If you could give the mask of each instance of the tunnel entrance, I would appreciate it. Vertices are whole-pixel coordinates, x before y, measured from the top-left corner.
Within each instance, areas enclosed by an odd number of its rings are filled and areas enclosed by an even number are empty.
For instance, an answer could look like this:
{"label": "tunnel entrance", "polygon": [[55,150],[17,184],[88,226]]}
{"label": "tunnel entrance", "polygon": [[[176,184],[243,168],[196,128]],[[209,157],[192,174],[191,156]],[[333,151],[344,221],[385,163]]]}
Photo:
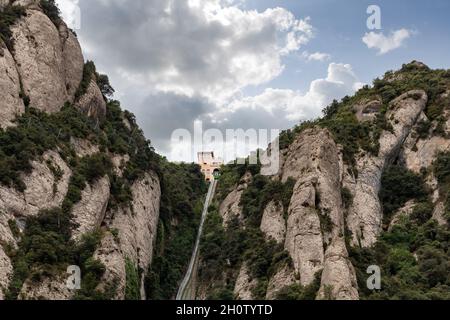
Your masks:
{"label": "tunnel entrance", "polygon": [[213,176],[215,180],[218,180],[220,177],[221,176],[220,171],[219,169],[215,169],[213,172]]}

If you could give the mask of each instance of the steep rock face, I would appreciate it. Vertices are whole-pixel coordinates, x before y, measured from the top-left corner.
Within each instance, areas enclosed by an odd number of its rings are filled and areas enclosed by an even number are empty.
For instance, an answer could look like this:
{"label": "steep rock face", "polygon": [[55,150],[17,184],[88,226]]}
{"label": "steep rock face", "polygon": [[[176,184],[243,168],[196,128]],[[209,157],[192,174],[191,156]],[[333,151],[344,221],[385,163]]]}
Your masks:
{"label": "steep rock face", "polygon": [[[130,209],[120,209],[113,214],[108,212],[109,217],[103,219],[109,198],[109,179],[105,177],[100,179],[91,186],[87,186],[82,193],[82,199],[73,209],[74,222],[78,223],[79,227],[73,231],[73,237],[77,240],[84,234],[98,227],[102,222],[109,225],[111,231],[106,231],[94,255],[94,259],[98,259],[105,265],[105,273],[97,289],[106,291],[113,287],[117,290],[114,298],[120,300],[125,298],[126,274],[125,267],[126,259],[130,259],[143,273],[141,281],[142,283],[152,259],[153,247],[159,216],[159,203],[161,194],[159,180],[154,173],[150,172],[135,182],[132,187],[133,202]],[[38,282],[33,282],[30,278],[25,282],[19,298],[26,300],[44,299],[49,300],[67,300],[73,298],[75,292],[67,289],[64,276],[60,278],[45,278]],[[144,294],[142,298],[146,297],[141,286],[141,290]]]}
{"label": "steep rock face", "polygon": [[[344,234],[344,215],[341,194],[341,190],[344,168],[341,149],[334,141],[330,133],[326,130],[316,128],[302,132],[290,147],[285,158],[281,178],[284,182],[290,177],[297,180],[290,203],[285,246],[292,259],[295,272],[299,276],[301,284],[305,286],[312,283],[317,273],[323,270],[321,285],[321,291],[327,289],[334,299],[358,299],[357,283],[355,272],[348,258],[348,253],[345,247]],[[296,277],[292,274],[288,276],[287,269],[282,269],[272,280],[268,295],[273,297],[273,294],[281,289],[277,284],[290,283]]]}
{"label": "steep rock face", "polygon": [[271,201],[267,206],[264,211],[262,220],[261,225],[261,231],[265,234],[268,239],[272,239],[279,243],[283,243],[285,239],[286,227],[286,222],[284,217],[284,213],[283,206],[280,202]]}
{"label": "steep rock face", "polygon": [[[125,265],[125,260],[129,259],[143,271],[141,282],[144,278],[152,259],[153,248],[158,224],[161,192],[159,180],[155,173],[149,171],[145,176],[135,182],[131,188],[133,197],[132,206],[131,210],[125,209],[120,209],[115,212],[109,213],[105,221],[111,230],[115,230],[117,233],[116,245],[112,243],[110,238],[103,242],[95,255],[102,257],[107,271],[105,275],[104,283],[111,284],[117,275],[121,275]],[[124,292],[119,292],[119,297],[123,296]],[[118,254],[118,248],[120,248],[121,255]]]}
{"label": "steep rock face", "polygon": [[12,28],[14,43],[14,50],[13,54],[25,93],[30,99],[30,105],[46,112],[56,112],[63,106],[66,101],[73,101],[73,95],[81,81],[84,62],[79,44],[72,32],[61,22],[61,32],[45,14],[31,6],[26,10],[26,16],[21,19]]}
{"label": "steep rock face", "polygon": [[257,283],[257,281],[250,278],[248,268],[246,264],[244,264],[241,268],[238,277],[236,281],[234,292],[236,299],[241,300],[252,300],[253,298],[252,290],[256,287]]}
{"label": "steep rock face", "polygon": [[446,203],[443,201],[438,201],[435,206],[435,208],[433,212],[433,219],[434,219],[442,226],[447,224],[447,221],[444,216],[445,215],[446,207]]}
{"label": "steep rock face", "polygon": [[237,217],[239,220],[243,220],[242,213],[242,208],[240,205],[241,196],[247,188],[252,179],[252,175],[248,172],[240,181],[238,185],[225,199],[220,205],[219,212],[223,219],[223,224],[225,227],[229,225],[233,218]]}
{"label": "steep rock face", "polygon": [[[24,177],[24,182],[27,187],[24,193],[27,210],[26,208],[27,215],[34,215],[43,209],[49,209],[61,206],[62,203],[68,190],[69,182],[72,171],[57,152],[49,151],[44,154],[44,162],[33,161],[32,164],[34,169],[32,173]],[[61,170],[62,176],[59,178],[55,177],[49,165],[49,162],[54,169]]]}
{"label": "steep rock face", "polygon": [[[27,7],[33,9],[40,9],[40,1],[38,0],[9,0],[9,2],[16,6],[20,6]],[[4,0],[5,4],[8,2],[8,0]]]}
{"label": "steep rock face", "polygon": [[2,246],[0,244],[0,300],[4,300],[4,292],[7,287],[8,287],[10,278],[12,274],[12,267],[11,262],[9,258],[5,253],[3,250]]}
{"label": "steep rock face", "polygon": [[124,176],[123,175],[124,167],[125,169],[126,165],[130,160],[130,159],[129,155],[113,155],[112,159],[111,160],[113,165],[113,169],[116,175],[120,177]]}
{"label": "steep rock face", "polygon": [[90,141],[82,139],[72,138],[71,139],[71,144],[75,151],[78,157],[82,158],[87,156],[91,156],[100,152],[99,146],[95,145],[93,145]]}
{"label": "steep rock face", "polygon": [[434,136],[428,139],[421,139],[416,142],[411,148],[408,148],[408,144],[406,144],[402,155],[405,161],[406,167],[410,170],[416,173],[420,173],[421,169],[424,168],[426,169],[430,167],[435,159],[436,159],[436,155],[440,152],[446,152],[450,150],[450,140],[438,136]]}
{"label": "steep rock face", "polygon": [[[21,17],[11,28],[14,47],[10,52],[0,40],[0,72],[2,76],[0,80],[0,127],[5,128],[12,125],[15,117],[25,111],[24,98],[29,97],[30,106],[49,113],[59,111],[65,102],[72,102],[90,117],[98,118],[106,116],[106,102],[95,80],[90,83],[85,94],[75,101],[75,96],[83,76],[84,61],[76,35],[61,21],[52,22],[44,13],[38,0],[0,0],[0,7],[10,4],[25,6],[27,16]],[[132,185],[131,190],[133,198],[130,209],[120,209],[115,212],[106,212],[110,196],[110,182],[108,177],[100,178],[82,191],[81,200],[73,206],[73,221],[79,226],[73,231],[73,238],[77,240],[84,234],[103,225],[104,237],[94,257],[105,263],[106,271],[104,275],[105,281],[99,285],[99,289],[109,290],[109,284],[113,283],[118,286],[117,298],[124,299],[126,279],[125,262],[129,258],[142,272],[142,282],[152,258],[154,240],[158,223],[161,191],[158,178],[153,172],[149,172]],[[32,171],[21,176],[26,188],[23,193],[9,187],[0,186],[0,299],[3,299],[13,272],[11,261],[5,252],[6,244],[17,248],[28,217],[37,215],[41,210],[61,207],[67,193],[72,172],[57,151],[46,151],[44,155],[32,162]],[[61,277],[44,278],[40,281],[26,280],[19,295],[19,299],[70,299],[75,294],[66,288],[64,273]],[[81,158],[99,153],[100,149],[86,140],[72,139],[71,144],[77,156]],[[130,155],[117,155],[107,153],[114,166],[114,173],[121,177],[125,165],[130,159]],[[124,120],[130,131],[134,124]]]}
{"label": "steep rock face", "polygon": [[104,219],[110,195],[110,182],[108,176],[102,178],[90,185],[88,184],[82,193],[82,199],[74,207],[72,213],[74,222],[76,223],[77,227],[72,233],[73,238],[78,240],[84,234],[92,231],[99,227]]}
{"label": "steep rock face", "polygon": [[[14,189],[0,186],[0,241],[8,243],[15,243],[15,239],[12,235],[8,225],[8,221],[21,219],[38,214],[40,210],[53,208],[61,206],[68,189],[69,182],[72,171],[62,159],[58,153],[53,151],[48,151],[43,156],[41,161],[32,161],[33,170],[30,174],[23,177],[26,188],[23,194]],[[49,166],[61,169],[62,175],[58,180],[54,175]]]}
{"label": "steep rock face", "polygon": [[403,217],[407,217],[411,215],[416,205],[416,201],[414,200],[410,200],[401,208],[395,213],[389,226],[389,230],[392,230],[394,226],[398,225],[401,220]]}
{"label": "steep rock face", "polygon": [[316,196],[315,181],[299,181],[294,189],[294,193],[289,210],[289,217],[287,223],[286,241],[285,246],[293,260],[295,271],[299,273],[300,277],[300,281],[302,285],[309,285],[314,279],[315,274],[322,269],[324,257],[323,241],[320,223],[320,219],[314,203]]}
{"label": "steep rock face", "polygon": [[356,112],[356,116],[359,121],[372,121],[376,119],[377,113],[381,110],[382,106],[381,98],[379,99],[373,100],[363,101],[356,106],[354,108]]}
{"label": "steep rock face", "polygon": [[[51,151],[47,151],[43,156],[41,161],[32,161],[33,170],[30,174],[23,177],[26,188],[23,194],[13,189],[0,186],[0,243],[16,246],[17,239],[10,228],[10,222],[15,223],[16,225],[30,216],[34,216],[41,210],[61,206],[68,189],[69,180],[72,173],[70,169],[57,152]],[[1,287],[6,288],[9,284],[12,268],[10,258],[6,256],[1,245],[0,246],[0,299],[3,294]],[[60,178],[56,179],[50,167],[59,168],[62,174]]]}
{"label": "steep rock face", "polygon": [[93,79],[89,85],[85,94],[77,101],[76,106],[77,107],[90,117],[95,118],[100,118],[106,116],[106,104],[102,94],[95,81]]}
{"label": "steep rock face", "polygon": [[354,196],[354,200],[348,216],[348,226],[353,235],[353,241],[355,245],[360,245],[367,247],[374,244],[382,228],[382,213],[381,206],[378,195],[381,187],[381,179],[382,173],[385,167],[400,151],[401,146],[405,141],[414,125],[424,109],[428,100],[427,94],[421,90],[413,90],[402,95],[391,102],[389,110],[386,115],[386,119],[390,122],[393,128],[392,132],[383,131],[380,140],[380,151],[378,156],[364,155],[358,157],[357,162],[358,177],[350,187]]}
{"label": "steep rock face", "polygon": [[119,300],[123,300],[125,297],[126,273],[125,260],[119,244],[111,233],[107,233],[103,238],[100,246],[93,257],[99,260],[106,266],[106,270],[98,289],[106,292],[108,285],[117,285],[116,295],[115,299]]}
{"label": "steep rock face", "polygon": [[64,64],[63,63],[64,68],[66,88],[69,101],[72,102],[76,92],[77,91],[83,76],[84,60],[79,42],[74,33],[68,28],[66,24],[62,22],[59,27],[59,32],[60,38],[62,45],[62,52]]}
{"label": "steep rock face", "polygon": [[358,286],[355,270],[348,257],[348,252],[343,237],[337,236],[331,243],[326,252],[323,273],[322,271],[321,287],[318,294],[318,299],[356,300],[359,299]]}
{"label": "steep rock face", "polygon": [[57,279],[52,279],[46,278],[42,279],[38,282],[34,282],[30,280],[25,281],[18,299],[22,300],[70,300],[73,296],[74,292],[68,289],[66,283],[66,279],[62,276]]}
{"label": "steep rock face", "polygon": [[[433,217],[440,225],[444,225],[447,223],[444,217],[445,209],[445,202],[442,198],[438,182],[434,174],[433,170],[430,170],[438,154],[442,152],[446,152],[450,151],[450,139],[439,136],[433,136],[425,138],[421,138],[417,132],[417,125],[407,139],[402,149],[400,156],[406,167],[410,170],[418,174],[420,174],[423,169],[427,169],[428,173],[426,180],[427,185],[432,194],[432,201],[434,206]],[[448,134],[449,126],[450,116],[447,111],[444,116],[447,120],[444,129]],[[428,121],[427,117],[423,113],[419,119],[421,121]],[[445,97],[447,93],[443,95]],[[412,211],[412,208],[408,211]]]}
{"label": "steep rock face", "polygon": [[25,110],[24,104],[20,96],[20,79],[15,64],[15,62],[11,54],[2,41],[0,39],[0,74],[2,75],[0,78],[0,128],[4,129],[12,125],[12,121]]}
{"label": "steep rock face", "polygon": [[266,299],[268,300],[272,300],[276,299],[277,295],[281,289],[292,285],[296,283],[296,278],[295,280],[294,271],[290,267],[286,265],[279,270],[270,280],[267,288]]}

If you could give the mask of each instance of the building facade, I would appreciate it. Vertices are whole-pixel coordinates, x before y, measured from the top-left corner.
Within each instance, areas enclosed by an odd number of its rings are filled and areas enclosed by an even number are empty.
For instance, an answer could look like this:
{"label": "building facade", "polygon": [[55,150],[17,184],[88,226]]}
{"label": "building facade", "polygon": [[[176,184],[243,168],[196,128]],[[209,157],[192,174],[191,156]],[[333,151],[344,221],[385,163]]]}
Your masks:
{"label": "building facade", "polygon": [[215,158],[214,152],[199,152],[198,155],[198,164],[200,165],[202,173],[204,174],[206,182],[207,181],[212,181],[217,180],[220,175],[220,171],[222,164],[223,166],[223,161]]}

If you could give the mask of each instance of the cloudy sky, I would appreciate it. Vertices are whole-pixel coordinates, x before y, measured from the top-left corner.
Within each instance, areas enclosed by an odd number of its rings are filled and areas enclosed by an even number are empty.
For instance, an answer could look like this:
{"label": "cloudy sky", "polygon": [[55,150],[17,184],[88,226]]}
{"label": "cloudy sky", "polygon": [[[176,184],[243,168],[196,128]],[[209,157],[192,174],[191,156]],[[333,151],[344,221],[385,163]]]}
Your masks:
{"label": "cloudy sky", "polygon": [[[278,0],[57,0],[65,19],[77,32],[86,59],[94,60],[99,70],[109,76],[123,107],[135,113],[139,123],[158,151],[174,160],[194,160],[171,151],[180,145],[171,142],[172,133],[178,128],[193,132],[194,123],[201,121],[203,129],[214,128],[224,133],[228,129],[286,129],[302,121],[320,116],[323,108],[334,99],[342,98],[391,69],[398,69],[404,63],[416,59],[424,62],[434,68],[450,68],[449,18],[450,1],[444,0],[421,1],[417,0]],[[370,5],[377,5],[381,11],[380,29],[369,29],[367,23],[369,16],[367,12]],[[371,26],[377,27],[378,21],[370,18]]]}

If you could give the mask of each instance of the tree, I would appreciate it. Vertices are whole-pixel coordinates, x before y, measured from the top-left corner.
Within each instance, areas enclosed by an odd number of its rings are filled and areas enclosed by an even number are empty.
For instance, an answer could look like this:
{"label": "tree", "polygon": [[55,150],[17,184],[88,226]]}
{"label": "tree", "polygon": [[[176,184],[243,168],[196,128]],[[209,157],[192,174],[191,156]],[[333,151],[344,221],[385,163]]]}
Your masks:
{"label": "tree", "polygon": [[99,86],[100,90],[104,96],[108,97],[112,97],[115,91],[111,85],[110,84],[108,76],[103,74],[97,74],[97,85]]}

